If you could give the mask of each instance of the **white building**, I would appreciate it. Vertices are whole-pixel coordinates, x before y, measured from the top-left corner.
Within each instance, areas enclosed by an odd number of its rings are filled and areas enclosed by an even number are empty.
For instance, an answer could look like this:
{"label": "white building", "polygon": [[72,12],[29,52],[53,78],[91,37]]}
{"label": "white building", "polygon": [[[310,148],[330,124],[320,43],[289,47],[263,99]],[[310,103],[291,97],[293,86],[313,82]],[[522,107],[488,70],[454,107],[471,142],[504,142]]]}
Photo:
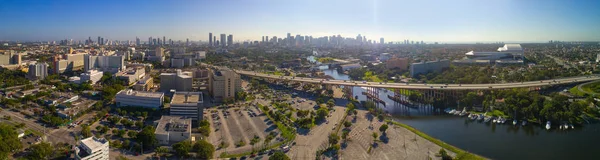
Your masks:
{"label": "white building", "polygon": [[116,95],[116,103],[117,107],[129,106],[133,106],[150,108],[154,108],[158,109],[159,108],[163,105],[164,99],[164,93],[159,92],[155,92],[135,91],[130,89],[126,89],[126,90],[119,91]]}
{"label": "white building", "polygon": [[88,138],[80,140],[80,144],[79,146],[75,148],[75,158],[78,160],[109,160],[109,141],[103,138],[97,138],[93,136]]}
{"label": "white building", "polygon": [[160,145],[169,145],[189,139],[191,136],[191,118],[187,117],[177,116],[162,116],[158,123],[155,131],[155,135]]}
{"label": "white building", "polygon": [[170,115],[179,116],[183,116],[192,118],[194,120],[202,120],[203,104],[203,94],[200,92],[176,92],[173,96],[172,100],[170,104]]}
{"label": "white building", "polygon": [[182,91],[190,91],[192,90],[193,74],[191,73],[187,73],[180,71],[182,70],[177,70],[177,72],[175,73],[161,73],[160,77],[161,79],[160,86],[160,90],[164,92],[167,92],[171,90]]}
{"label": "white building", "polygon": [[97,56],[85,55],[84,60],[84,71],[86,71],[94,69],[105,72],[116,73],[125,69],[125,57],[123,56]]}
{"label": "white building", "polygon": [[31,80],[32,79],[43,79],[47,77],[48,75],[48,65],[45,63],[38,63],[36,64],[31,64],[29,65],[28,74]]}
{"label": "white building", "polygon": [[100,81],[103,75],[103,72],[95,70],[89,70],[85,72],[80,74],[80,82],[84,82],[91,81],[91,83],[92,85],[98,83],[96,82]]}

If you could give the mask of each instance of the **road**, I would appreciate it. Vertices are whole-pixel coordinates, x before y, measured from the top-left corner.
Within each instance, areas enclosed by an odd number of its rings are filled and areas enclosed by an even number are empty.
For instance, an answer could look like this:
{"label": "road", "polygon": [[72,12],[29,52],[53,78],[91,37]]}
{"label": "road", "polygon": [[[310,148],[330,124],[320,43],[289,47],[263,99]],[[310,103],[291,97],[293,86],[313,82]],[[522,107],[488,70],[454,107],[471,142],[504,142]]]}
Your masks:
{"label": "road", "polygon": [[350,81],[342,80],[329,80],[317,78],[309,78],[285,76],[272,75],[250,71],[235,70],[238,74],[255,77],[284,80],[289,81],[312,83],[326,84],[352,86],[382,88],[411,89],[415,89],[428,90],[432,89],[437,90],[477,90],[500,89],[521,88],[536,87],[583,82],[598,80],[600,80],[600,76],[596,75],[574,77],[562,78],[548,80],[534,81],[511,83],[485,84],[437,84],[415,83],[390,83]]}

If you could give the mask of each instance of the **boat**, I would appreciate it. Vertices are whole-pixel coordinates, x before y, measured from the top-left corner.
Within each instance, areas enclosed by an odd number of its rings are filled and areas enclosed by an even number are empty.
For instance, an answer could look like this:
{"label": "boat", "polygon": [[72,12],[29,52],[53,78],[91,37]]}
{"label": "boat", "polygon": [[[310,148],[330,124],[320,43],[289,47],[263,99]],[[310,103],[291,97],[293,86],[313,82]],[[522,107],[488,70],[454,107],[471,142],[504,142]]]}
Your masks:
{"label": "boat", "polygon": [[522,121],[522,126],[526,126],[527,125],[527,121],[525,120]]}
{"label": "boat", "polygon": [[517,119],[513,120],[513,125],[515,125],[519,122],[516,120]]}
{"label": "boat", "polygon": [[477,119],[477,115],[475,114],[471,114],[470,117],[471,115],[470,119],[472,120],[476,120]]}
{"label": "boat", "polygon": [[572,129],[574,129],[574,125],[570,124],[569,123],[569,127]]}
{"label": "boat", "polygon": [[549,121],[547,121],[545,128],[548,130],[551,128],[551,122]]}
{"label": "boat", "polygon": [[493,118],[489,116],[485,116],[484,119],[484,123],[487,123]]}
{"label": "boat", "polygon": [[502,117],[499,117],[496,122],[499,124],[503,124],[505,121],[506,120]]}
{"label": "boat", "polygon": [[491,118],[493,119],[492,122],[493,123],[497,123],[497,122],[496,118]]}
{"label": "boat", "polygon": [[563,128],[563,126],[561,125],[559,125],[559,129],[562,130]]}
{"label": "boat", "polygon": [[478,121],[482,121],[484,119],[484,115],[483,114],[479,114],[477,121],[478,119]]}
{"label": "boat", "polygon": [[568,125],[566,123],[562,125],[563,129],[567,130],[568,129]]}
{"label": "boat", "polygon": [[453,109],[449,111],[448,114],[453,114],[457,111],[454,109]]}
{"label": "boat", "polygon": [[469,113],[464,111],[460,113],[459,116],[463,117],[464,116],[468,115]]}

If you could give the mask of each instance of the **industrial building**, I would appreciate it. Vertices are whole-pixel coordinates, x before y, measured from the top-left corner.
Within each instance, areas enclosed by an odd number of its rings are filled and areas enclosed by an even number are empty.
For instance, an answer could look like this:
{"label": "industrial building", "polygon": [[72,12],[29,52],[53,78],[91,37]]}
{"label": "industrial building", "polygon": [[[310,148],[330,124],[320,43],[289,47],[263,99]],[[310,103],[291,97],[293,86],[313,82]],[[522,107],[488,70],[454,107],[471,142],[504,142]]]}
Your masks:
{"label": "industrial building", "polygon": [[175,73],[161,73],[160,77],[161,79],[160,86],[160,90],[164,92],[168,92],[172,90],[178,91],[192,91],[193,74],[191,72],[187,72],[185,73],[178,69]]}
{"label": "industrial building", "polygon": [[202,120],[202,115],[204,107],[203,104],[204,103],[203,98],[203,94],[200,92],[175,92],[172,98],[170,105],[170,115],[179,116],[189,117],[193,120]]}
{"label": "industrial building", "polygon": [[225,99],[231,98],[235,98],[236,92],[241,90],[241,82],[240,75],[231,70],[227,68],[213,68],[209,76],[209,92],[212,96],[214,101],[221,102]]}
{"label": "industrial building", "polygon": [[75,148],[75,159],[80,160],[108,160],[109,158],[109,141],[103,138],[97,138],[94,136],[80,140],[79,144],[80,145]]}
{"label": "industrial building", "polygon": [[411,77],[415,77],[420,74],[425,74],[431,72],[439,72],[446,68],[450,67],[450,61],[448,60],[436,60],[438,61],[434,61],[415,63],[411,64],[410,71]]}
{"label": "industrial building", "polygon": [[117,107],[129,106],[133,106],[151,108],[159,109],[163,104],[164,100],[164,93],[160,92],[154,92],[136,91],[129,89],[119,91],[116,95],[116,103]]}
{"label": "industrial building", "polygon": [[190,117],[178,116],[162,116],[158,123],[154,134],[157,140],[159,145],[169,145],[186,140],[191,138],[191,123],[192,119]]}

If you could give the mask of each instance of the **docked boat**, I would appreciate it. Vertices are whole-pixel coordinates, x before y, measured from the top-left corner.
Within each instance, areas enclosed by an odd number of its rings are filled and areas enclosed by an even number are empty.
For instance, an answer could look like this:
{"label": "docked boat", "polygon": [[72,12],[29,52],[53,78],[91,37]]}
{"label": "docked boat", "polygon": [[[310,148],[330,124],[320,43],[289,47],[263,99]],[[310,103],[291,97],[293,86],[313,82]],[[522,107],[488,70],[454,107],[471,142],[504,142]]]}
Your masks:
{"label": "docked boat", "polygon": [[551,122],[549,121],[547,121],[545,128],[548,130],[551,128]]}
{"label": "docked boat", "polygon": [[569,127],[572,129],[574,129],[574,125],[570,124],[569,123]]}
{"label": "docked boat", "polygon": [[478,121],[482,121],[484,119],[484,115],[483,114],[479,114],[477,119]]}
{"label": "docked boat", "polygon": [[448,114],[453,114],[457,111],[454,109],[453,109],[449,111]]}
{"label": "docked boat", "polygon": [[522,126],[526,126],[527,125],[527,121],[525,120],[522,121]]}
{"label": "docked boat", "polygon": [[484,119],[484,123],[487,123],[493,118],[489,116],[485,116]]}
{"label": "docked boat", "polygon": [[496,122],[496,123],[501,124],[502,124],[506,121],[505,120],[503,117],[499,117]]}
{"label": "docked boat", "polygon": [[477,119],[477,115],[476,114],[472,114],[471,113],[470,118],[472,121]]}
{"label": "docked boat", "polygon": [[563,129],[567,130],[569,126],[565,123],[564,125],[563,123],[563,127],[562,125]]}
{"label": "docked boat", "polygon": [[516,119],[514,120],[513,121],[513,125],[517,125],[518,121]]}

